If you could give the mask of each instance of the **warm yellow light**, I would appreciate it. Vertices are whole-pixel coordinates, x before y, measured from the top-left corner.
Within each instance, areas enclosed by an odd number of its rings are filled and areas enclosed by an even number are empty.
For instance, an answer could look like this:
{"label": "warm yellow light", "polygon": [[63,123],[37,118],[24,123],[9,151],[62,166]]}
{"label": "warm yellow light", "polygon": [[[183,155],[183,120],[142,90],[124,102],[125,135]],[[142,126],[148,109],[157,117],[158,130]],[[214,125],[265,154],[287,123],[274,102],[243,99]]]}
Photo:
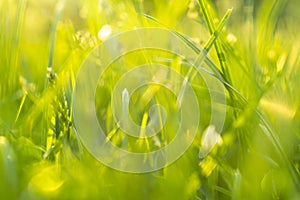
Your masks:
{"label": "warm yellow light", "polygon": [[273,113],[275,113],[281,116],[284,116],[288,118],[293,118],[295,116],[296,110],[292,108],[288,107],[288,106],[278,102],[273,102],[264,98],[263,97],[260,101],[260,106],[264,109]]}

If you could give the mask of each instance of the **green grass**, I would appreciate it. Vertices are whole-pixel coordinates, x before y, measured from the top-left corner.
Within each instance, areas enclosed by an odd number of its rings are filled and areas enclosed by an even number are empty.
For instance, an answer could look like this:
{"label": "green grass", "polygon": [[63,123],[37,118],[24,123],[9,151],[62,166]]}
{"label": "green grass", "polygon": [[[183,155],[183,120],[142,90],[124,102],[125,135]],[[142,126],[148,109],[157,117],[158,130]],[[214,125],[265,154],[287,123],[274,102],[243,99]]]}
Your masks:
{"label": "green grass", "polygon": [[[2,0],[0,6],[0,199],[298,199],[300,186],[300,59],[299,24],[300,16],[297,9],[300,5],[297,0],[272,0],[268,1],[250,0],[241,1],[217,0],[201,0],[197,1],[179,0],[134,0],[128,1],[106,0],[49,1],[19,0]],[[99,124],[106,130],[108,140],[120,147],[126,147],[135,152],[148,152],[165,146],[175,135],[179,122],[176,96],[165,88],[155,85],[147,85],[135,91],[128,101],[130,102],[129,112],[136,123],[145,126],[149,117],[147,111],[151,105],[160,103],[171,116],[157,136],[145,139],[136,139],[125,134],[114,121],[111,109],[111,96],[115,85],[123,74],[137,65],[152,62],[169,66],[186,77],[193,73],[193,78],[189,79],[198,98],[201,119],[194,142],[181,158],[169,166],[154,172],[142,174],[133,174],[121,172],[107,167],[93,157],[80,141],[72,115],[72,97],[77,73],[85,58],[95,47],[103,43],[97,32],[106,24],[112,28],[112,35],[140,27],[156,27],[167,28],[203,59],[209,68],[206,72],[217,78],[226,88],[226,118],[223,130],[219,133],[211,132],[208,128],[212,105],[206,83],[186,59],[170,52],[152,49],[130,52],[114,62],[103,74],[98,85],[95,99]],[[232,8],[233,10],[224,27],[219,26],[227,10]],[[216,145],[209,145],[203,135],[211,138]],[[201,49],[207,47],[209,61]],[[216,30],[221,31],[216,37],[212,36]]]}

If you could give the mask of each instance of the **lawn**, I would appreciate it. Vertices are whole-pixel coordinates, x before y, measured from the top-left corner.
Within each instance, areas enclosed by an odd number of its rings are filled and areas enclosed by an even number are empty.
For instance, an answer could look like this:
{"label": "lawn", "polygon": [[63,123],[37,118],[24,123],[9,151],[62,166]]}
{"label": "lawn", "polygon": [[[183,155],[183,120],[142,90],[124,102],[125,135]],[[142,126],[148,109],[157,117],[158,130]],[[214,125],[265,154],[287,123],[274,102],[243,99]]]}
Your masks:
{"label": "lawn", "polygon": [[0,0],[0,199],[163,199],[198,199],[288,199],[295,200],[300,198],[300,27],[299,0],[159,0]]}

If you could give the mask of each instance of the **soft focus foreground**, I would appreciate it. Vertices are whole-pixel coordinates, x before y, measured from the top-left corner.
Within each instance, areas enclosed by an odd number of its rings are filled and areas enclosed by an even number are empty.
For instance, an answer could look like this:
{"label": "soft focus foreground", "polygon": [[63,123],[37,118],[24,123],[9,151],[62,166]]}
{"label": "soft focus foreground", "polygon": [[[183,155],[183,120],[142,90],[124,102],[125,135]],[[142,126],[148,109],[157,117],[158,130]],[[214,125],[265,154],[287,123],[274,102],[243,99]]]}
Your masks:
{"label": "soft focus foreground", "polygon": [[[66,1],[1,0],[0,5],[0,193],[0,199],[295,199],[299,199],[300,181],[300,61],[299,57],[300,47],[299,33],[300,17],[298,10],[300,3],[296,0],[271,0],[267,1],[251,0],[238,1],[220,0],[209,1],[167,0],[140,0],[122,1],[112,0]],[[104,165],[92,156],[80,140],[73,120],[72,97],[77,74],[83,62],[91,51],[114,35],[139,28],[150,27],[169,28],[192,40],[184,41],[188,47],[203,47],[216,29],[225,13],[229,8],[234,8],[231,16],[207,56],[215,63],[205,64],[215,67],[220,76],[217,77],[226,89],[226,109],[226,118],[222,130],[218,130],[210,121],[213,109],[220,110],[211,100],[207,86],[199,74],[190,83],[196,94],[199,105],[200,115],[196,136],[192,144],[180,158],[170,165],[154,172],[137,174],[120,172]],[[129,102],[128,112],[135,123],[145,127],[149,121],[148,110],[155,104],[161,104],[168,115],[165,126],[157,136],[145,139],[141,128],[140,138],[131,137],[119,129],[112,112],[112,92],[121,76],[135,66],[150,61],[166,65],[185,76],[191,67],[184,59],[167,51],[148,50],[128,53],[114,63],[101,75],[95,94],[95,104],[98,121],[107,136],[107,140],[118,147],[137,152],[150,152],[166,146],[174,137],[181,119],[177,109],[177,97],[170,90],[155,84],[146,85],[134,91],[131,97],[122,99]],[[177,78],[161,73],[155,76],[159,79],[167,79],[182,84]]]}

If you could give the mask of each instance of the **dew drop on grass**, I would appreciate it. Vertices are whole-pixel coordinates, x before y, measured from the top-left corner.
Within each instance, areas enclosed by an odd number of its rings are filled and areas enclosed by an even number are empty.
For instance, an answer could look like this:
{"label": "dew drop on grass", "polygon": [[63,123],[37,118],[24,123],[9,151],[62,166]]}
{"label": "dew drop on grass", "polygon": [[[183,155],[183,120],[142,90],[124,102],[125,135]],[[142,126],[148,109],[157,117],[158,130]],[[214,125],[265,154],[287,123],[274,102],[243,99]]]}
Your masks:
{"label": "dew drop on grass", "polygon": [[236,36],[230,33],[227,35],[227,41],[232,45],[236,43],[237,41],[237,40]]}
{"label": "dew drop on grass", "polygon": [[220,134],[216,132],[215,127],[216,126],[210,125],[209,125],[204,132],[201,139],[201,146],[199,152],[199,158],[202,159],[208,155],[217,144],[220,145],[221,145],[223,141],[222,138]]}
{"label": "dew drop on grass", "polygon": [[104,25],[100,30],[98,33],[98,38],[103,41],[104,40],[108,38],[112,31],[112,29],[110,25]]}

